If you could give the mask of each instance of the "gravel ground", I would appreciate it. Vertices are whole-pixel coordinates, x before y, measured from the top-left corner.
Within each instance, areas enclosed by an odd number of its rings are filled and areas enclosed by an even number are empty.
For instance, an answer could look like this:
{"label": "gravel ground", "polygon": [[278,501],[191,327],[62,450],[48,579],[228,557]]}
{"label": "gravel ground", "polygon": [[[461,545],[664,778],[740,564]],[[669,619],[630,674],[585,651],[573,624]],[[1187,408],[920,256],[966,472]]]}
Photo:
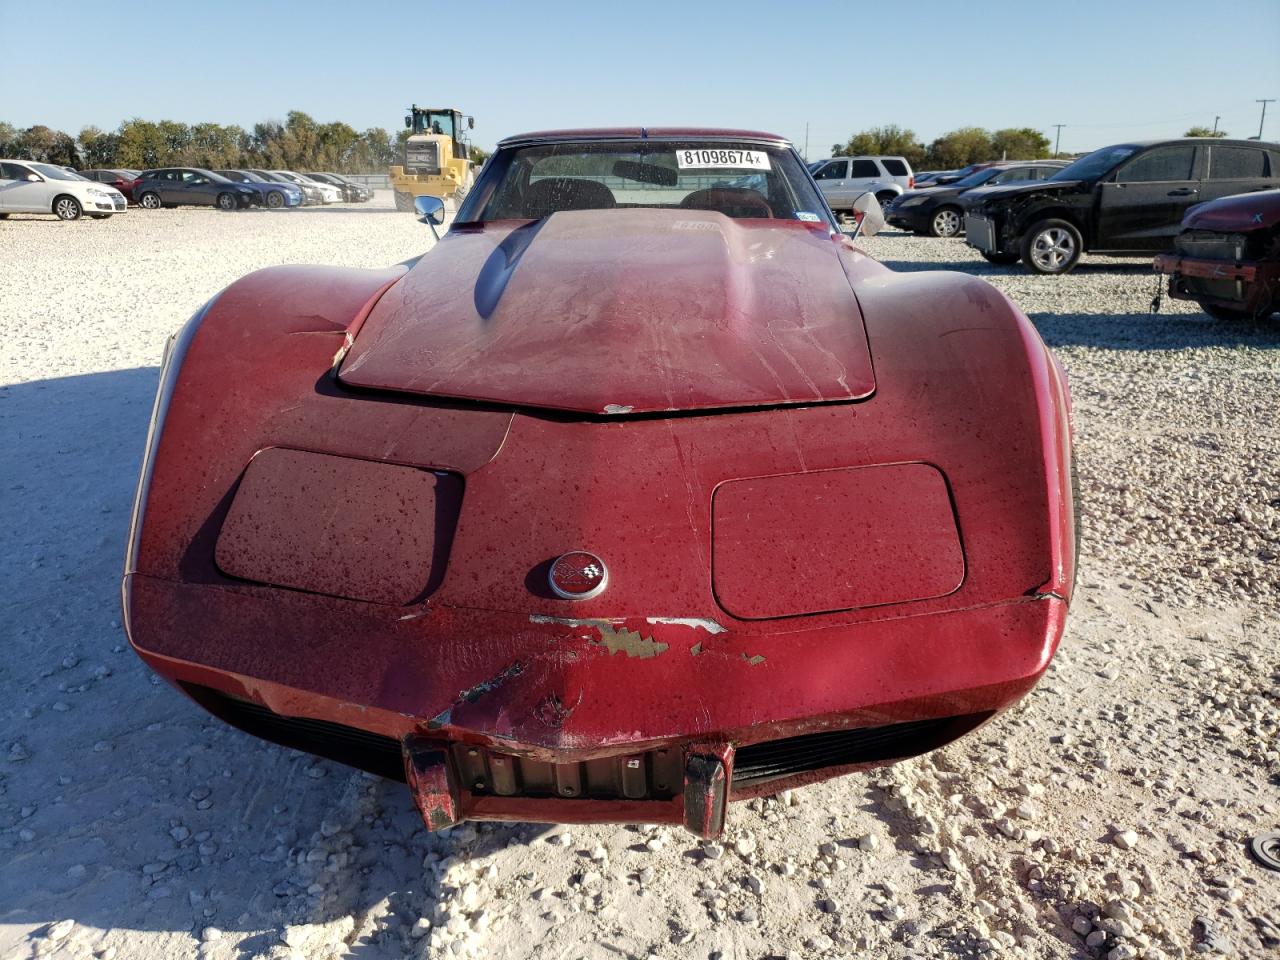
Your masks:
{"label": "gravel ground", "polygon": [[734,807],[725,844],[700,844],[678,829],[469,824],[436,836],[424,833],[404,788],[248,738],[210,719],[148,673],[127,648],[119,624],[117,581],[134,482],[164,338],[216,290],[251,269],[286,261],[378,266],[422,253],[430,234],[381,195],[372,205],[235,214],[182,209],[70,224],[19,216],[0,224],[0,439],[5,453],[0,518],[3,575],[0,728],[0,957],[283,958],[465,956],[504,958],[967,956],[1158,958],[1199,953],[1280,958],[1280,875],[1258,867],[1244,851],[1248,837],[1280,828],[1280,476],[1280,327],[1227,327],[1178,302],[1149,317],[1153,277],[1143,262],[1090,259],[1070,278],[1040,278],[983,263],[963,243],[884,234],[864,246],[898,270],[959,269],[986,277],[1021,303],[1065,363],[1073,385],[1085,532],[1080,587],[1063,647],[1045,680],[1026,701],[973,736],[921,760]]}

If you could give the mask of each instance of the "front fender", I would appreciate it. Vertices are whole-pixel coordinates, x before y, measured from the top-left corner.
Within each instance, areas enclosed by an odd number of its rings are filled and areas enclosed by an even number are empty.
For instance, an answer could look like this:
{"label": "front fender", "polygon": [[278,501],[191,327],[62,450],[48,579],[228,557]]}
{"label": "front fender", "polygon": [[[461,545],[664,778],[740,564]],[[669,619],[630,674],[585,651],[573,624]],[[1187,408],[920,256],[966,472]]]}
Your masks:
{"label": "front fender", "polygon": [[[193,435],[190,424],[212,417],[223,421],[229,431],[257,423],[272,412],[252,386],[268,381],[287,382],[290,366],[302,366],[311,382],[323,377],[351,339],[351,333],[386,289],[406,272],[402,265],[379,271],[292,266],[263,269],[236,281],[201,308],[167,344],[136,495],[125,563],[125,574],[147,569],[155,558],[155,529],[165,527],[165,518],[156,516],[154,524],[144,522],[157,498],[170,505],[159,509],[173,512],[188,486],[201,484],[209,451],[192,459],[192,451],[183,449]],[[152,484],[158,461],[171,463],[158,490]],[[242,397],[235,410],[222,405],[226,397]],[[280,358],[273,365],[262,362],[274,353]]]}

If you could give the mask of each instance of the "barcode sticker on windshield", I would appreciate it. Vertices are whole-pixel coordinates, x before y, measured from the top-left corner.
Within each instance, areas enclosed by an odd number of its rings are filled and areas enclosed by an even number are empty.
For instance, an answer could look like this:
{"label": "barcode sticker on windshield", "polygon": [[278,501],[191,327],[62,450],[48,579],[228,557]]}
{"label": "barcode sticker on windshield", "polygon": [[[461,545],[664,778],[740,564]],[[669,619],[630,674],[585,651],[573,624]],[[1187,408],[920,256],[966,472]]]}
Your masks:
{"label": "barcode sticker on windshield", "polygon": [[676,149],[677,166],[681,169],[736,169],[771,170],[769,155],[763,151],[699,148],[701,149]]}

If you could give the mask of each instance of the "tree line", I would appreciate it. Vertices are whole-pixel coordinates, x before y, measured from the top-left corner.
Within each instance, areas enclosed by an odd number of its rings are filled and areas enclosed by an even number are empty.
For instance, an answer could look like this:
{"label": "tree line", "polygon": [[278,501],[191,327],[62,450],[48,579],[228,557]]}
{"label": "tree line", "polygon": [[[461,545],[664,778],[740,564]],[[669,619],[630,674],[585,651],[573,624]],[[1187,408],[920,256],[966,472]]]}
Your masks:
{"label": "tree line", "polygon": [[[321,170],[345,173],[385,173],[389,165],[399,162],[407,129],[395,134],[377,126],[360,132],[344,122],[320,123],[302,111],[290,111],[284,122],[270,120],[254,124],[250,131],[236,125],[128,119],[112,132],[86,125],[76,136],[41,125],[20,130],[0,120],[0,156],[44,162],[82,169],[107,168],[145,169],[163,166]],[[472,160],[481,161],[485,153],[473,147]]]}
{"label": "tree line", "polygon": [[[958,169],[973,163],[1001,160],[1028,160],[1045,159],[1052,156],[1050,139],[1040,131],[1032,128],[1006,128],[992,132],[980,127],[965,127],[946,133],[925,146],[913,131],[890,124],[855,133],[846,143],[832,145],[832,156],[888,155],[905,157],[913,169],[945,170]],[[1225,137],[1227,133],[1193,125],[1184,135],[1188,137]]]}
{"label": "tree line", "polygon": [[940,136],[925,146],[913,131],[890,124],[865,130],[851,136],[846,143],[832,145],[832,156],[887,155],[904,157],[914,169],[958,169],[971,163],[1005,159],[1014,160],[1046,159],[1051,155],[1050,140],[1039,131],[1031,128],[1008,128],[992,132],[980,127],[963,127]]}

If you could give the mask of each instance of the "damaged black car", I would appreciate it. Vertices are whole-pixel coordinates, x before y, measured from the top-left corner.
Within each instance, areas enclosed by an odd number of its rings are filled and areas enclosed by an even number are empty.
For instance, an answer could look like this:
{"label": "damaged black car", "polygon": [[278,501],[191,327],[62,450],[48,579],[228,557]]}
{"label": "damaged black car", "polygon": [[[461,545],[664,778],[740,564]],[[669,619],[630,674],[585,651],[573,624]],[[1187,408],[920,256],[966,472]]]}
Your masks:
{"label": "damaged black car", "polygon": [[1280,144],[1205,138],[1183,138],[1174,140],[1135,142],[1105,147],[1076,160],[1047,180],[984,190],[965,205],[965,240],[991,262],[1009,265],[1020,260],[1031,271],[1042,274],[1067,274],[1086,252],[1110,255],[1146,255],[1171,249],[1185,211],[1194,204],[1224,196],[1280,186]]}

